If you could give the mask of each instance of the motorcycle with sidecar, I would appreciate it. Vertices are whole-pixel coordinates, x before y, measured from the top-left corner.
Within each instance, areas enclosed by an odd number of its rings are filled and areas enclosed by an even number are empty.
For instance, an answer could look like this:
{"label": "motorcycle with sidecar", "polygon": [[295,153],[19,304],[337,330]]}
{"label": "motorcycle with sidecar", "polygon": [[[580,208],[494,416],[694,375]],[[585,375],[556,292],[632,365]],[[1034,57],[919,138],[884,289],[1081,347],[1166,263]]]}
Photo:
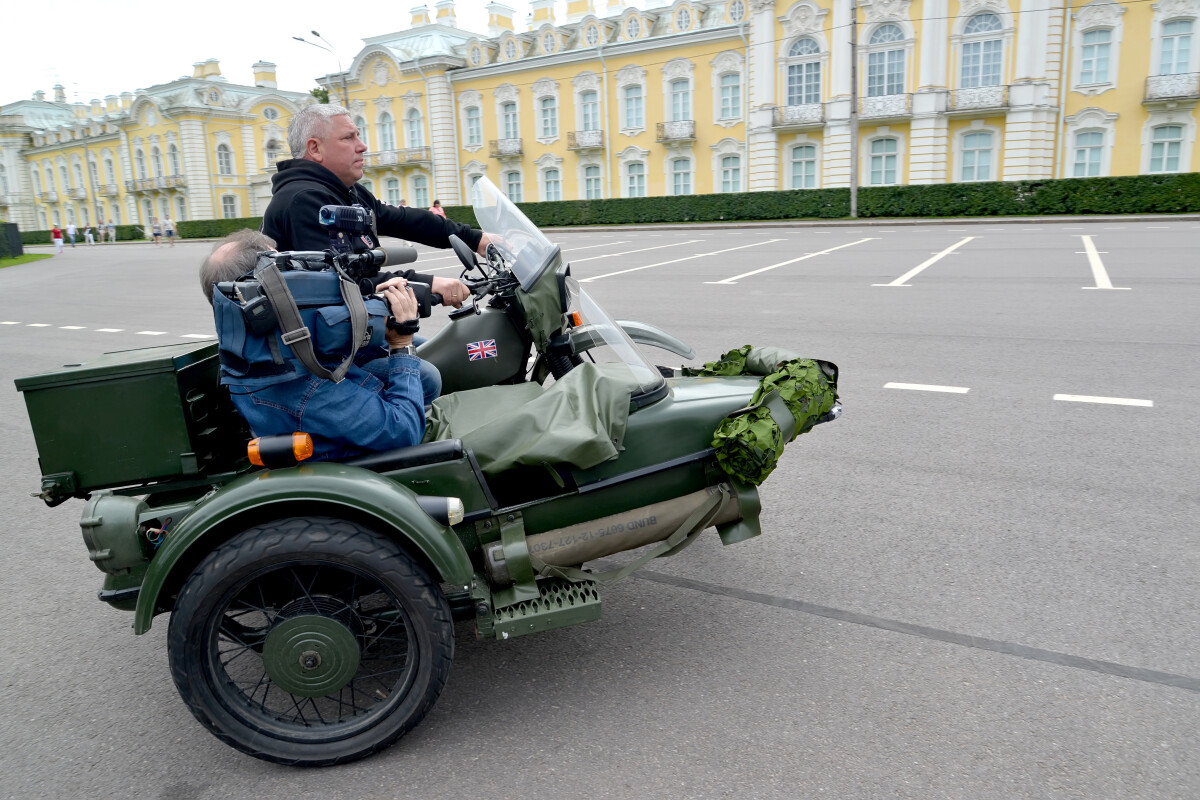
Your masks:
{"label": "motorcycle with sidecar", "polygon": [[[252,756],[283,764],[322,766],[354,760],[384,749],[420,722],[446,685],[453,657],[455,620],[472,620],[478,637],[500,640],[599,619],[603,587],[655,558],[676,554],[712,527],[726,546],[759,535],[757,486],[794,436],[838,416],[836,367],[770,348],[743,348],[697,371],[654,367],[634,341],[692,357],[685,343],[647,324],[615,321],[571,276],[559,250],[486,178],[473,189],[476,218],[495,243],[484,262],[456,243],[474,299],[417,351],[441,369],[445,393],[429,408],[426,440],[415,446],[332,462],[305,460],[305,435],[253,440],[219,383],[222,343],[183,344],[119,352],[19,380],[37,442],[45,503],[85,499],[80,525],[90,558],[105,575],[99,599],[132,615],[135,634],[148,632],[156,616],[169,613],[168,644],[171,675],[193,715],[222,741]],[[801,365],[806,382],[779,379],[780,364]],[[597,561],[627,551],[622,567]]]}

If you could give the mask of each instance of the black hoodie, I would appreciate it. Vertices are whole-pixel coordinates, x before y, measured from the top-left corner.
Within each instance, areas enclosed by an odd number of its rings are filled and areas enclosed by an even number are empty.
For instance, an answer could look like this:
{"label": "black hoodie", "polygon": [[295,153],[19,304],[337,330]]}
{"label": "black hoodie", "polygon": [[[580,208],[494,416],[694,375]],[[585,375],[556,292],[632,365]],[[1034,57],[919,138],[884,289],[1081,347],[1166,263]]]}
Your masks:
{"label": "black hoodie", "polygon": [[[375,212],[379,234],[416,242],[433,247],[449,248],[449,235],[456,234],[473,250],[477,250],[483,232],[420,209],[384,205],[359,183],[348,188],[332,171],[320,164],[303,159],[291,159],[278,162],[277,173],[272,177],[273,197],[263,217],[262,232],[274,240],[279,250],[324,250],[330,247],[329,235],[317,219],[322,205],[360,205]],[[411,271],[405,277],[430,284],[432,277]],[[372,246],[378,246],[378,240],[372,237]]]}

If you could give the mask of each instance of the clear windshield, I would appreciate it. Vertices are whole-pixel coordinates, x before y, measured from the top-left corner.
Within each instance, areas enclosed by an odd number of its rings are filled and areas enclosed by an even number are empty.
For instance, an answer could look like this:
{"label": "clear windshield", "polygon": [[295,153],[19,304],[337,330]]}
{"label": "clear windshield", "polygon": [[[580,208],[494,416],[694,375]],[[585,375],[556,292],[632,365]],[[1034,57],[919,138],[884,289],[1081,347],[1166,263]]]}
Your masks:
{"label": "clear windshield", "polygon": [[[473,206],[479,224],[501,251],[524,291],[529,292],[541,281],[558,281],[555,270],[548,267],[559,264],[559,247],[550,242],[488,178],[479,178],[473,189]],[[619,370],[625,377],[630,375],[641,387],[641,396],[655,395],[666,382],[659,370],[647,361],[637,346],[604,309],[573,280],[568,278],[567,307],[562,312],[577,312],[582,323],[571,332],[583,359],[610,365],[604,369]]]}

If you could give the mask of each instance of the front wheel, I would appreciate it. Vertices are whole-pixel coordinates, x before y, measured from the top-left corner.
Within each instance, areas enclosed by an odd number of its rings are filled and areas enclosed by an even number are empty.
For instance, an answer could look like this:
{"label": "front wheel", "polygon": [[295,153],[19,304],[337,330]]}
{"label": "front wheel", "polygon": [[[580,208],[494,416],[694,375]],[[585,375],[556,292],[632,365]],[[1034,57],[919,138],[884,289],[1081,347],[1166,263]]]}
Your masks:
{"label": "front wheel", "polygon": [[224,742],[257,758],[282,764],[322,766],[359,759],[385,748],[420,722],[445,687],[453,655],[453,626],[448,604],[429,574],[394,542],[355,523],[327,518],[291,518],[249,528],[206,557],[184,585],[171,618],[168,642],[171,671],[179,692],[197,719]]}

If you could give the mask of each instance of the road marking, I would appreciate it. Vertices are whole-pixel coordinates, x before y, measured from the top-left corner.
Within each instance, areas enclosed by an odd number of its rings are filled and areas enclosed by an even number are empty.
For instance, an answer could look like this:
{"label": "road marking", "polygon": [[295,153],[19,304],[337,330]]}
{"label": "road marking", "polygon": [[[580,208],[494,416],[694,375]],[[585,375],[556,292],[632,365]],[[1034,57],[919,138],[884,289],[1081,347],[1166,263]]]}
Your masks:
{"label": "road marking", "polygon": [[164,335],[168,332],[159,331],[155,331],[145,330],[143,331],[138,331],[136,335],[144,335],[157,336]]}
{"label": "road marking", "polygon": [[1086,254],[1088,258],[1096,285],[1092,287],[1081,287],[1085,289],[1129,290],[1128,287],[1114,287],[1111,282],[1100,257],[1100,253],[1096,249],[1091,236],[1087,235],[1080,235],[1085,251],[1075,251],[1079,254]]}
{"label": "road marking", "polygon": [[124,329],[118,329],[103,328],[99,329],[96,329],[96,332],[122,332]]}
{"label": "road marking", "polygon": [[18,321],[0,321],[0,325],[17,325],[22,324]]}
{"label": "road marking", "polygon": [[589,282],[600,279],[670,264],[747,248],[782,241],[786,239],[771,239],[764,241],[710,252],[702,253],[658,263],[636,267],[578,280],[580,283]]}
{"label": "road marking", "polygon": [[48,323],[29,323],[26,327],[49,327],[52,326]]}
{"label": "road marking", "polygon": [[826,254],[867,241],[873,240],[879,237],[869,237],[860,240],[821,251],[807,254],[793,259],[768,266],[718,281],[708,281],[704,283],[716,285],[720,284],[729,285],[735,284],[740,279],[771,270],[817,256]]}
{"label": "road marking", "polygon": [[1140,399],[1088,396],[1061,394],[1055,394],[1052,400],[1062,401],[1131,406],[1146,407],[1153,407],[1153,401]]}
{"label": "road marking", "polygon": [[205,339],[216,338],[216,334],[183,334],[180,338]]}
{"label": "road marking", "polygon": [[890,283],[886,284],[872,284],[872,286],[888,286],[905,287],[910,285],[905,282],[918,274],[928,267],[935,263],[977,237],[966,237],[955,244],[936,254],[932,257]]}
{"label": "road marking", "polygon": [[884,385],[884,388],[918,391],[923,391],[965,394],[969,392],[969,387],[961,387],[930,385],[890,382]]}
{"label": "road marking", "polygon": [[60,326],[60,329],[67,330],[83,330],[87,328],[84,326],[77,326],[70,325],[66,326]]}
{"label": "road marking", "polygon": [[1147,229],[1168,229],[1171,227],[1169,226],[1147,226]]}
{"label": "road marking", "polygon": [[[574,259],[570,263],[581,263],[585,261],[595,260],[620,256],[635,253],[672,247],[677,245],[673,244],[668,244],[615,253],[610,253],[583,259]],[[701,240],[698,239],[694,240],[687,240],[677,244],[687,244],[700,242]]]}

